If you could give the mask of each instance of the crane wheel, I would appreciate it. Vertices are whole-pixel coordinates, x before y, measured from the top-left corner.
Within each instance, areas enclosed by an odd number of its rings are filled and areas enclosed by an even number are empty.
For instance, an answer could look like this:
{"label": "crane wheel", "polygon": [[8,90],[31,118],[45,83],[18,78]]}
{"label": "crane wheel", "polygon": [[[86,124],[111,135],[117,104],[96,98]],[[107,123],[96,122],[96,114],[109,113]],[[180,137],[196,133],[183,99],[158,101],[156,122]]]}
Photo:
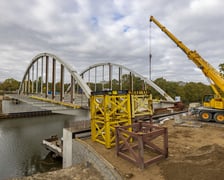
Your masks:
{"label": "crane wheel", "polygon": [[202,111],[199,113],[200,120],[205,121],[207,122],[212,120],[212,114],[210,112]]}
{"label": "crane wheel", "polygon": [[216,113],[214,116],[215,121],[219,123],[223,123],[224,125],[224,113]]}

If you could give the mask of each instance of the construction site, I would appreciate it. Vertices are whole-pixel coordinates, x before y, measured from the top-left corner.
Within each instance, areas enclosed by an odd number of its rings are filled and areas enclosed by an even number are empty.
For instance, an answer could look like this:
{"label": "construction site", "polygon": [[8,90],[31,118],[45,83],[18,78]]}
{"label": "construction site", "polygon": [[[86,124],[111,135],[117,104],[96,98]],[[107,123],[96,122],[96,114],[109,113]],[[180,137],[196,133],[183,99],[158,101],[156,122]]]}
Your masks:
{"label": "construction site", "polygon": [[[223,95],[224,91],[224,80],[220,73],[199,55],[196,51],[192,51],[179,40],[152,16],[149,21],[156,24],[187,56],[202,72],[209,80],[214,94],[204,95],[202,104],[190,105],[187,107],[182,106],[180,102],[175,102],[173,107],[168,107],[161,113],[161,108],[156,112],[155,104],[152,95],[146,90],[139,91],[117,90],[92,91],[90,97],[90,121],[85,122],[85,125],[76,126],[63,129],[63,142],[59,139],[53,139],[61,142],[57,146],[62,149],[57,150],[56,154],[63,157],[63,169],[57,171],[34,175],[30,177],[24,177],[19,179],[130,179],[167,180],[180,179],[184,180],[195,179],[200,179],[207,180],[214,179],[219,180],[223,179],[224,175],[223,169],[224,165],[224,99]],[[45,144],[48,149],[54,152],[54,147],[49,144]],[[51,143],[51,139],[47,140]]]}
{"label": "construction site", "polygon": [[[168,157],[160,160],[142,169],[135,164],[117,156],[115,147],[109,149],[99,143],[94,142],[88,138],[82,140],[87,144],[93,148],[93,151],[100,155],[102,161],[107,161],[110,168],[116,170],[120,176],[120,179],[131,179],[135,180],[140,179],[158,180],[181,179],[185,180],[194,179],[198,179],[209,180],[214,178],[219,180],[223,179],[224,173],[223,174],[224,158],[224,145],[223,136],[224,125],[215,123],[206,123],[199,121],[197,117],[186,114],[178,115],[174,117],[166,118],[157,125],[160,127],[166,127],[168,130]],[[24,177],[19,179],[95,179],[107,179],[103,176],[101,171],[97,170],[93,164],[84,162],[83,163],[59,170],[41,174],[36,174],[30,177]],[[162,138],[156,141],[162,142]],[[112,176],[111,179],[115,179]],[[146,153],[150,153],[145,151],[144,151]]]}

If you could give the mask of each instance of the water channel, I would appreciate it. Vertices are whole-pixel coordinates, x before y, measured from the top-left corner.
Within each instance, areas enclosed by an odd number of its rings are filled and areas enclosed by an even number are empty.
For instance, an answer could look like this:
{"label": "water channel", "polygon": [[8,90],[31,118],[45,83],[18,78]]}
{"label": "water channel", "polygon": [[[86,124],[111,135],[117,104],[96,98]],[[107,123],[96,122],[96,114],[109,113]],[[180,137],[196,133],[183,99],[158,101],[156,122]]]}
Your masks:
{"label": "water channel", "polygon": [[62,132],[64,125],[71,121],[82,120],[87,119],[89,114],[88,111],[78,110],[76,116],[62,115],[54,115],[34,117],[28,118],[24,118],[4,119],[0,120],[0,180],[3,180],[15,177],[19,177],[31,175],[40,172],[44,172],[48,171],[53,168],[61,168],[61,161],[57,162],[47,162],[46,158],[49,152],[43,147],[41,143],[43,139],[48,138],[53,135],[57,135],[62,138]]}

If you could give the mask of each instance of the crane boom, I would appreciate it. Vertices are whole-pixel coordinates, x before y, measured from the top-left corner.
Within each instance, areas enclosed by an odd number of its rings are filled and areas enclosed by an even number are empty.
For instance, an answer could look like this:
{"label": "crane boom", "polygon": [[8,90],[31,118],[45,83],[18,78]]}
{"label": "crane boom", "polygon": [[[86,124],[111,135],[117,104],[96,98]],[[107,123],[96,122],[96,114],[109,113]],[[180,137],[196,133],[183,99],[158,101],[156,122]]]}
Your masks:
{"label": "crane boom", "polygon": [[222,97],[224,93],[224,79],[218,71],[214,68],[198,54],[195,50],[193,51],[191,50],[177,38],[168,30],[157,20],[152,16],[150,18],[150,22],[154,22],[175,44],[187,55],[190,60],[192,60],[208,79],[214,92],[215,96],[213,95],[205,95],[203,99],[203,106],[201,107],[195,108],[194,112],[199,115],[200,120],[206,121],[210,121],[215,120],[215,121],[220,123],[224,123],[224,97]]}
{"label": "crane boom", "polygon": [[216,85],[223,93],[224,91],[224,80],[218,71],[214,68],[198,54],[196,50],[193,51],[191,50],[177,38],[168,30],[157,20],[152,16],[150,17],[150,21],[155,23],[173,42],[187,55],[190,60],[192,60],[208,79],[210,79],[211,86],[215,94],[220,97],[219,91],[216,89]]}

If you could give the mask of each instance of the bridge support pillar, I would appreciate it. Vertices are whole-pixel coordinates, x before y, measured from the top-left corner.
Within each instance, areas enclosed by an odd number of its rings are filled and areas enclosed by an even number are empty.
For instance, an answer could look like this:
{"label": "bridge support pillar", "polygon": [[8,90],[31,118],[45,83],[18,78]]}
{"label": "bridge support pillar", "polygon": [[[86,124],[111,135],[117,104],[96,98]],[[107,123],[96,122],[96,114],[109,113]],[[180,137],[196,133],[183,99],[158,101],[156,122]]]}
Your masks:
{"label": "bridge support pillar", "polygon": [[66,168],[72,166],[72,133],[69,129],[63,128],[63,168]]}

